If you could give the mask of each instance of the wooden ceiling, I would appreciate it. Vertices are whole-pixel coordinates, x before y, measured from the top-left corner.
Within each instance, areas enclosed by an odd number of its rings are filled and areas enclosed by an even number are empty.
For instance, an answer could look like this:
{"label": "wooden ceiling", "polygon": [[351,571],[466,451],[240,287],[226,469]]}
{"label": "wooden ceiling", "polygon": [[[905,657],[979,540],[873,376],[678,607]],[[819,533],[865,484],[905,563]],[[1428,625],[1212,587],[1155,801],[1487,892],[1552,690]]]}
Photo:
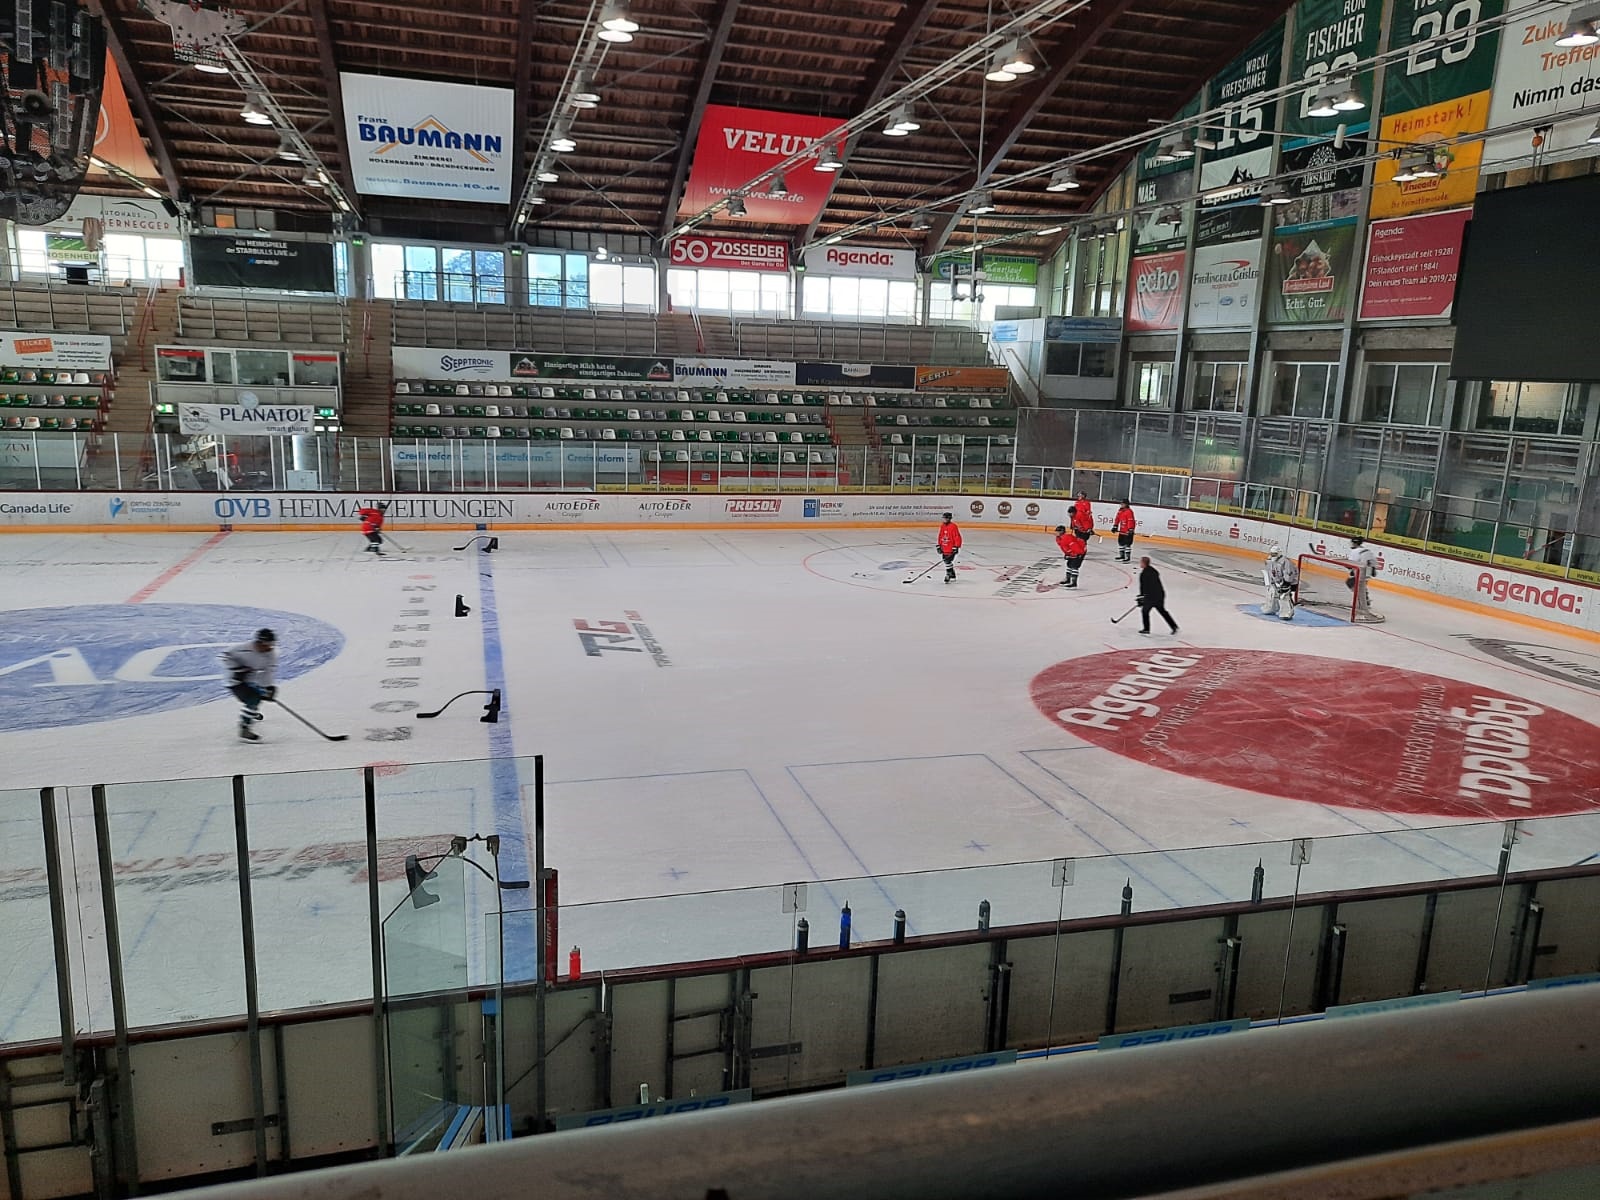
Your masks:
{"label": "wooden ceiling", "polygon": [[[538,229],[659,236],[671,227],[693,147],[684,143],[707,102],[849,118],[1025,10],[1018,0],[731,0],[633,0],[633,15],[642,27],[631,43],[609,45],[596,81],[604,103],[577,119],[578,150],[562,157],[562,176],[535,220]],[[1036,36],[1041,68],[1009,84],[988,83],[972,70],[921,103],[922,130],[904,139],[869,132],[855,143],[822,217],[810,231],[717,219],[711,224],[803,242],[1130,137],[1175,114],[1203,83],[1289,6],[1285,0],[1096,0]],[[538,141],[592,11],[580,0],[236,0],[233,10],[249,24],[235,44],[331,171],[346,178],[334,85],[339,70],[515,88],[518,185],[539,151]],[[175,60],[170,29],[133,0],[89,0],[102,12],[140,128],[168,182],[192,203],[327,214],[327,196],[302,184],[302,167],[276,159],[277,132],[241,122],[242,92],[232,76],[203,73]],[[374,232],[504,241],[510,218],[506,207],[357,196],[366,224]],[[1079,192],[1047,193],[1040,179],[997,191],[998,211],[983,218],[980,236],[1052,226],[1087,210],[1129,159],[1121,153],[1083,163]],[[914,232],[904,218],[862,239],[929,252],[971,241],[974,223],[935,216],[931,229]],[[1053,239],[1024,237],[1015,249],[1039,252]]]}

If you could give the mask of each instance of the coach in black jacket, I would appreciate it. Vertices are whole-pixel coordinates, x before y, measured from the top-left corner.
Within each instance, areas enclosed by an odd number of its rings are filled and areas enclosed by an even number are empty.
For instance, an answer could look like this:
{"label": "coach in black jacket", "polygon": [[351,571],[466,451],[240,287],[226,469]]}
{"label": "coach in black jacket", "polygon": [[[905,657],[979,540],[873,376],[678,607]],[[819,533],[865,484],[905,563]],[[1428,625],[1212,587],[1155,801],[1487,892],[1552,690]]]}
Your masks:
{"label": "coach in black jacket", "polygon": [[1140,633],[1150,634],[1150,619],[1152,611],[1159,613],[1169,626],[1172,633],[1177,634],[1179,627],[1165,608],[1165,590],[1159,573],[1146,555],[1140,559],[1139,590],[1138,603],[1140,607],[1143,626]]}

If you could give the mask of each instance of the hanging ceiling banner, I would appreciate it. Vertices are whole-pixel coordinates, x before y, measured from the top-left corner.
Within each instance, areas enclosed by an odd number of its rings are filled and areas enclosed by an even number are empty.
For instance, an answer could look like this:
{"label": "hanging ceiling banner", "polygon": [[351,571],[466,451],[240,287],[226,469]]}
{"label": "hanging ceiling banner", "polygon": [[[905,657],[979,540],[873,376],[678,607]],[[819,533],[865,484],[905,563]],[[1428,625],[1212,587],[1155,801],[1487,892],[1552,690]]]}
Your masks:
{"label": "hanging ceiling banner", "polygon": [[1273,130],[1278,128],[1279,101],[1262,98],[1281,84],[1285,22],[1281,18],[1211,80],[1207,103],[1222,107],[1222,114],[1205,129],[1214,146],[1206,152],[1198,175],[1202,198],[1197,234],[1199,244],[1221,244],[1261,233],[1261,211],[1257,199],[1263,182],[1272,172],[1274,152]]}
{"label": "hanging ceiling banner", "polygon": [[712,235],[689,234],[674,238],[669,247],[669,260],[672,267],[777,272],[787,272],[790,264],[789,247],[786,242]]}
{"label": "hanging ceiling banner", "polygon": [[[692,167],[678,211],[680,216],[694,215],[716,203],[784,159],[826,138],[845,123],[837,119],[708,103],[700,128]],[[807,226],[820,215],[834,178],[833,173],[816,171],[814,160],[806,160],[790,168],[783,177],[788,193],[776,196],[768,194],[764,186],[745,198],[748,219],[758,223]]]}
{"label": "hanging ceiling banner", "polygon": [[341,72],[345,124],[356,191],[365,194],[504,204],[510,202],[513,130],[513,90]]}
{"label": "hanging ceiling banner", "polygon": [[[138,131],[115,63],[108,52],[106,58],[100,110],[94,145],[94,156],[141,179],[159,179],[159,173],[153,164]],[[92,164],[88,174],[102,177],[110,173]]]}
{"label": "hanging ceiling banner", "polygon": [[818,274],[911,281],[916,277],[917,253],[914,249],[869,247],[844,243],[834,245],[814,246],[804,252],[803,261],[807,270]]}
{"label": "hanging ceiling banner", "polygon": [[1133,257],[1129,270],[1128,297],[1125,312],[1125,327],[1130,333],[1172,330],[1178,327],[1182,306],[1186,255],[1184,250]]}
{"label": "hanging ceiling banner", "polygon": [[[1158,138],[1146,144],[1137,159],[1136,204],[1140,207],[1134,216],[1134,249],[1138,253],[1179,248],[1186,242],[1193,213],[1191,196],[1195,186],[1194,159],[1160,161],[1159,151],[1163,140]],[[1198,93],[1174,118],[1180,120],[1198,115],[1200,99]]]}

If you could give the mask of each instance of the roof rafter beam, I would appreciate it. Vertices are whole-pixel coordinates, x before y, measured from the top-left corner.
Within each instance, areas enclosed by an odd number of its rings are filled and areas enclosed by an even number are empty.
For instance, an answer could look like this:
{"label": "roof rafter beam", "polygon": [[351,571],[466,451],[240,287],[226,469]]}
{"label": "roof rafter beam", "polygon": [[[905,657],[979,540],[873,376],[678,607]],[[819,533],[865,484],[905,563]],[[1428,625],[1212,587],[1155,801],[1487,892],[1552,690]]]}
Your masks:
{"label": "roof rafter beam", "polygon": [[88,9],[102,19],[108,48],[123,82],[125,91],[155,156],[157,167],[172,199],[178,199],[181,189],[173,158],[163,132],[156,120],[147,85],[128,52],[132,43],[122,17],[102,0],[87,0]]}
{"label": "roof rafter beam", "polygon": [[[926,24],[939,4],[939,0],[908,0],[886,38],[883,50],[864,81],[854,111],[863,111],[877,103],[887,94]],[[804,247],[813,240],[837,183],[837,171],[817,215],[805,230],[797,245]],[[848,148],[840,145],[839,150],[844,153]]]}
{"label": "roof rafter beam", "polygon": [[305,0],[316,35],[320,65],[326,79],[329,110],[336,130],[340,162],[338,173],[341,185],[353,199],[356,194],[342,100],[342,87],[325,0]]}
{"label": "roof rafter beam", "polygon": [[664,237],[672,228],[680,196],[684,187],[708,100],[735,22],[740,0],[721,0],[721,4],[697,81],[687,121],[683,130],[683,139],[665,199],[659,223],[659,236]]}
{"label": "roof rafter beam", "polygon": [[517,45],[523,51],[517,55],[513,88],[514,121],[513,142],[515,149],[511,194],[513,206],[508,213],[508,223],[514,219],[516,198],[522,196],[529,168],[527,160],[532,122],[529,116],[529,109],[533,101],[533,55],[529,49],[533,43],[537,0],[518,0],[517,29]]}
{"label": "roof rafter beam", "polygon": [[[1136,4],[1138,0],[1115,0],[1093,11],[1084,22],[1073,27],[1071,41],[1058,47],[1053,55],[1054,63],[1031,94],[1020,98],[1009,109],[997,137],[985,148],[986,158],[980,164],[971,188],[981,188],[990,180],[1021,136],[1072,72],[1089,56],[1101,36]],[[959,209],[951,214],[935,217],[923,246],[923,257],[933,258],[943,249],[963,214]]]}

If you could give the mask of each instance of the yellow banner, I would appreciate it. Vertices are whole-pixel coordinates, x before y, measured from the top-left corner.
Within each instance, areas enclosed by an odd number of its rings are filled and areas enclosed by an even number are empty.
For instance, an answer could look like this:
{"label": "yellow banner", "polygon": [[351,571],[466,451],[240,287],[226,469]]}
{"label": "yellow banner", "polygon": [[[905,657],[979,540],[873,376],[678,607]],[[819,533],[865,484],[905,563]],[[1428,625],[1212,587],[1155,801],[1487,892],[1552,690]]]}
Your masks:
{"label": "yellow banner", "polygon": [[[1376,150],[1386,155],[1376,161],[1369,215],[1375,218],[1402,216],[1432,210],[1473,204],[1484,147],[1480,139],[1451,144],[1456,135],[1481,133],[1487,126],[1490,93],[1485,91],[1382,118]],[[1434,167],[1442,172],[1438,177],[1395,182],[1393,178],[1404,160],[1419,153],[1431,155]],[[1399,150],[1400,159],[1386,156]]]}

